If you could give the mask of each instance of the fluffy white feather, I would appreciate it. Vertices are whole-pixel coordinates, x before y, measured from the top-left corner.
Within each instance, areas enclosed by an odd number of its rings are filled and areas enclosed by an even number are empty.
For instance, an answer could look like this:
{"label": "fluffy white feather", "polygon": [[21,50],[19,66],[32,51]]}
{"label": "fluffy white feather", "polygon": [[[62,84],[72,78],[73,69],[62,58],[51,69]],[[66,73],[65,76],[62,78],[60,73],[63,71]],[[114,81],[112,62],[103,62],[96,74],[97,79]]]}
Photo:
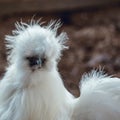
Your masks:
{"label": "fluffy white feather", "polygon": [[120,78],[112,78],[105,75],[100,72],[92,71],[91,73],[84,76],[81,84],[81,96],[78,98],[74,98],[65,88],[59,73],[57,69],[57,61],[61,55],[61,51],[66,47],[64,44],[68,38],[66,33],[62,32],[59,36],[57,33],[57,29],[61,26],[59,22],[52,21],[46,26],[44,26],[37,21],[32,20],[30,24],[28,24],[21,22],[15,24],[16,28],[13,32],[13,36],[6,36],[7,48],[10,49],[8,53],[8,59],[9,65],[3,78],[0,83],[0,120],[120,120]]}

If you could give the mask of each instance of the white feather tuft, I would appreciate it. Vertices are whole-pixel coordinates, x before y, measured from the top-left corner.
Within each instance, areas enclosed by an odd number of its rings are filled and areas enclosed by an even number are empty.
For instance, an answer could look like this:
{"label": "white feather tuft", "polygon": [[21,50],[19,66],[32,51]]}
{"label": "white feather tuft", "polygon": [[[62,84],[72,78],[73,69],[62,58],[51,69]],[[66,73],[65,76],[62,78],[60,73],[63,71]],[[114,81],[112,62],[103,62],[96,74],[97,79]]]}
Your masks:
{"label": "white feather tuft", "polygon": [[101,69],[96,70],[98,69],[94,70],[92,70],[92,71],[88,73],[84,73],[84,76],[83,74],[81,82],[86,82],[93,78],[98,78],[99,79],[108,77],[108,74],[107,74]]}
{"label": "white feather tuft", "polygon": [[56,21],[55,20],[51,20],[48,24],[49,25],[43,25],[44,22],[41,22],[41,19],[35,20],[32,18],[29,23],[26,23],[21,20],[20,22],[16,22],[15,25],[16,29],[12,31],[12,35],[13,33],[12,37],[11,35],[6,35],[5,37],[6,43],[6,47],[8,51],[7,54],[9,55],[8,57],[8,61],[10,61],[11,57],[13,57],[14,52],[15,54],[14,50],[16,46],[16,42],[19,41],[18,36],[22,36],[23,34],[27,34],[25,35],[29,34],[30,36],[35,33],[32,33],[32,29],[31,32],[27,32],[30,31],[28,30],[36,26],[40,27],[38,28],[42,30],[43,28],[46,32],[46,37],[48,33],[49,35],[50,33],[50,35],[55,37],[55,39],[56,37],[55,42],[57,42],[58,45],[59,43],[60,48],[58,48],[60,51],[66,48],[67,48],[69,47],[65,46],[65,44],[68,39],[67,34],[64,32],[63,32],[58,35],[58,28],[60,28],[62,24],[61,24],[60,20]]}

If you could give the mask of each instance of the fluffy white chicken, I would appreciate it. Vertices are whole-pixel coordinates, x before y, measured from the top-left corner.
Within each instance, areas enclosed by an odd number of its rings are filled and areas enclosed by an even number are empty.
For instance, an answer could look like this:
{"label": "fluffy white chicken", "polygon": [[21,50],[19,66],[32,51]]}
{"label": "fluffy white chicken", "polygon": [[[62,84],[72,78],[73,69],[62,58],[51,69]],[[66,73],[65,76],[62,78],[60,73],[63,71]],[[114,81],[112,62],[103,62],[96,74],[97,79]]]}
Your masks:
{"label": "fluffy white chicken", "polygon": [[7,48],[11,50],[9,52],[8,59],[9,65],[3,78],[0,83],[0,120],[120,120],[120,78],[112,78],[105,75],[100,72],[93,71],[89,74],[83,76],[81,86],[81,96],[77,98],[73,97],[67,90],[64,86],[63,82],[57,69],[57,62],[61,55],[61,51],[67,47],[64,44],[68,38],[65,32],[60,33],[62,34],[57,35],[57,30],[60,26],[59,22],[51,22],[46,26],[39,24],[37,20],[36,23],[33,19],[30,24],[28,24],[21,22],[16,24],[16,30],[13,31],[13,36],[6,36]]}

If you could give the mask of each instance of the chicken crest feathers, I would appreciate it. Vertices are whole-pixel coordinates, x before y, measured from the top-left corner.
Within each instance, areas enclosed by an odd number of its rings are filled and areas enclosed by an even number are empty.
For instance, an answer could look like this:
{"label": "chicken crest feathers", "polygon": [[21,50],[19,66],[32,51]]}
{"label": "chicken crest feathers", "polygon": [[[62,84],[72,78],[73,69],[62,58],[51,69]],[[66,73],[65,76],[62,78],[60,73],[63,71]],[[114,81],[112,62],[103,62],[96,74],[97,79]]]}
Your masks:
{"label": "chicken crest feathers", "polygon": [[[47,31],[49,31],[51,35],[55,37],[56,38],[56,42],[61,46],[60,49],[60,51],[65,49],[68,48],[65,44],[68,39],[68,37],[66,33],[67,32],[62,32],[59,34],[58,35],[58,30],[61,26],[62,25],[60,21],[61,20],[52,20],[46,25],[42,25],[46,22],[41,22],[41,19],[36,20],[32,19],[30,19],[32,20],[28,23],[23,22],[22,20],[19,22],[17,22],[15,23],[15,27],[16,29],[12,31],[12,35],[7,35],[5,36],[6,44],[6,49],[8,50],[7,53],[8,57],[8,61],[10,61],[10,59],[13,53],[15,53],[12,51],[14,51],[13,49],[15,48],[17,39],[19,38],[17,37],[21,35],[25,32],[29,30],[27,29],[33,28],[35,26],[39,26],[40,29],[45,29],[47,33]],[[32,33],[33,32],[29,33],[32,34]]]}

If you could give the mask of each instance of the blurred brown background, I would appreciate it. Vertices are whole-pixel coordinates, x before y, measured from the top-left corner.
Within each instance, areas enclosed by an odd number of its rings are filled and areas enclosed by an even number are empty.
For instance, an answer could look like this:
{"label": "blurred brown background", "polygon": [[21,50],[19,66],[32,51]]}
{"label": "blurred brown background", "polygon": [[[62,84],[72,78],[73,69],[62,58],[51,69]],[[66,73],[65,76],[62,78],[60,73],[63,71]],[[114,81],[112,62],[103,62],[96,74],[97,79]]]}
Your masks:
{"label": "blurred brown background", "polygon": [[7,34],[11,34],[11,30],[15,29],[14,24],[16,21],[20,21],[21,19],[25,22],[27,22],[35,15],[34,19],[38,19],[42,17],[42,20],[48,22],[52,19],[61,19],[63,25],[60,31],[66,31],[69,37],[69,40],[67,44],[69,46],[69,50],[63,52],[62,59],[59,64],[59,70],[64,80],[65,85],[69,91],[73,94],[77,96],[79,95],[78,88],[80,79],[85,72],[89,72],[91,70],[100,67],[98,66],[104,67],[105,73],[106,71],[109,75],[111,74],[115,76],[120,77],[120,4],[119,0],[62,0],[57,0],[59,1],[51,0],[0,0],[0,74],[1,78],[4,74],[6,65],[6,56],[5,51],[4,36]]}

